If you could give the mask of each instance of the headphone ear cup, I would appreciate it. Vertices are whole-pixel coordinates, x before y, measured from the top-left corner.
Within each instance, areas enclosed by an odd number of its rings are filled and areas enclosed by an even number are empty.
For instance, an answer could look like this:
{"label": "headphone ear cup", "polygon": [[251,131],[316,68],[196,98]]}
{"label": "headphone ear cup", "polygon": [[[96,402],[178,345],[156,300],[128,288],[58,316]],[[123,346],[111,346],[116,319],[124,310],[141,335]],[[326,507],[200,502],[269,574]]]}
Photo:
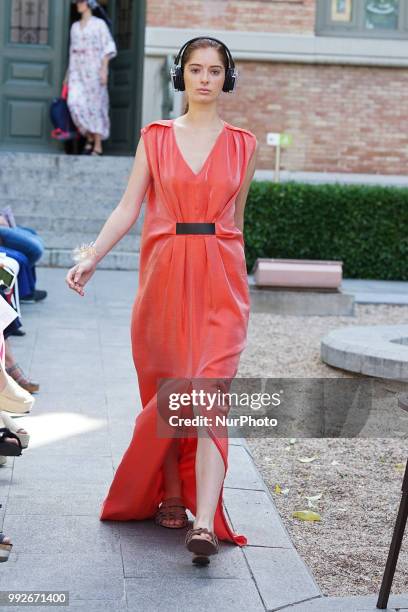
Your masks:
{"label": "headphone ear cup", "polygon": [[178,69],[178,76],[179,90],[181,91],[185,91],[185,85],[184,81],[183,72],[181,68],[181,66],[179,66]]}
{"label": "headphone ear cup", "polygon": [[181,68],[180,66],[176,66],[174,65],[172,69],[171,75],[173,86],[176,91],[184,91],[185,87],[184,85],[184,81]]}
{"label": "headphone ear cup", "polygon": [[224,84],[222,89],[224,92],[228,92],[233,91],[233,90],[235,86],[236,76],[235,69],[231,68],[227,68]]}

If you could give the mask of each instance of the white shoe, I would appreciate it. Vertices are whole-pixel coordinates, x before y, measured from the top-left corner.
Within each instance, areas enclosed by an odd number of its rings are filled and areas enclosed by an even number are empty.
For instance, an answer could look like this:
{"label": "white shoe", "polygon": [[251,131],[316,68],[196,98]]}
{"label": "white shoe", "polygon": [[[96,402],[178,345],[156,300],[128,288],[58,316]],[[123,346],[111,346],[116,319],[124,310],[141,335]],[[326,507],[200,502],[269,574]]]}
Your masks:
{"label": "white shoe", "polygon": [[0,456],[0,465],[5,465],[7,462],[7,457],[5,456]]}
{"label": "white shoe", "polygon": [[30,412],[31,409],[35,402],[35,398],[26,390],[21,387],[11,376],[4,372],[7,382],[5,388],[0,393],[0,409],[8,412],[20,414]]}

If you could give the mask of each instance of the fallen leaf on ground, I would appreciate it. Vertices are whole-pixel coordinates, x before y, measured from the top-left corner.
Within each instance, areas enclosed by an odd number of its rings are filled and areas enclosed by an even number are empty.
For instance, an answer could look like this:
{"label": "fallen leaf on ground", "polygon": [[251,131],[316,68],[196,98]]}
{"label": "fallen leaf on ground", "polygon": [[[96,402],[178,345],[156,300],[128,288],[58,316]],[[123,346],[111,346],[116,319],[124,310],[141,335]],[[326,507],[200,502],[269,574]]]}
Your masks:
{"label": "fallen leaf on ground", "polygon": [[292,517],[307,521],[320,521],[322,516],[318,513],[311,510],[301,510],[299,511],[295,511],[292,513]]}
{"label": "fallen leaf on ground", "polygon": [[304,457],[298,458],[298,461],[304,463],[309,463],[313,461],[318,458],[317,456],[313,456],[311,457]]}

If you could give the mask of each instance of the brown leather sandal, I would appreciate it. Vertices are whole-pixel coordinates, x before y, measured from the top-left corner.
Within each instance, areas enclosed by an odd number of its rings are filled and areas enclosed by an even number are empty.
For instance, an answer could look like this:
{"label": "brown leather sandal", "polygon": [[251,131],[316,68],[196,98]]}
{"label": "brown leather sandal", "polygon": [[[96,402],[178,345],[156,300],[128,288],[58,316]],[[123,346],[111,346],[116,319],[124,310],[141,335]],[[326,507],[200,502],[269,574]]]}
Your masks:
{"label": "brown leather sandal", "polygon": [[[163,527],[174,529],[180,529],[185,528],[188,524],[188,517],[185,511],[185,507],[182,502],[181,498],[177,497],[173,497],[164,500],[156,511],[155,518],[155,523]],[[172,525],[165,524],[165,522],[170,520],[175,520],[182,524]]]}
{"label": "brown leather sandal", "polygon": [[[208,557],[211,555],[218,553],[219,548],[219,544],[217,536],[206,528],[192,528],[186,533],[185,543],[189,551],[195,553],[192,562],[198,565],[207,565],[210,561]],[[204,532],[210,536],[210,539],[205,538],[195,537],[200,535]]]}
{"label": "brown leather sandal", "polygon": [[18,363],[14,363],[10,368],[6,368],[6,372],[24,389],[31,393],[37,392],[39,389],[39,384],[27,379],[22,369]]}

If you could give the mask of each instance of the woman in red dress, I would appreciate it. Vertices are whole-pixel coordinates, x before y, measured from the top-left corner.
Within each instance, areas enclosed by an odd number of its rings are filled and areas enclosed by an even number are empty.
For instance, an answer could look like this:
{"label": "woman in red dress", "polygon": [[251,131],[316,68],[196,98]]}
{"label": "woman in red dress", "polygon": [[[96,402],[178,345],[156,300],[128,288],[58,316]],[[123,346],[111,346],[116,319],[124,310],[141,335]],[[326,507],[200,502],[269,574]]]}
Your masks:
{"label": "woman in red dress", "polygon": [[[83,253],[79,263],[67,273],[68,286],[84,296],[83,288],[101,259],[135,222],[147,189],[147,205],[141,240],[139,284],[132,311],[131,332],[133,359],[137,373],[143,410],[136,418],[132,439],[117,469],[100,513],[100,520],[125,520],[155,518],[157,524],[170,528],[185,528],[188,523],[186,508],[195,516],[193,528],[187,532],[186,544],[197,564],[209,563],[208,556],[218,551],[218,538],[242,546],[247,543],[245,536],[234,532],[223,511],[223,485],[227,469],[228,437],[212,427],[201,426],[198,435],[159,435],[158,380],[164,378],[178,382],[204,379],[210,384],[218,379],[231,379],[236,375],[241,352],[245,348],[250,304],[243,239],[244,206],[255,169],[258,146],[254,133],[225,122],[218,115],[217,102],[222,91],[232,91],[236,75],[230,51],[217,39],[201,37],[188,42],[180,49],[172,74],[174,88],[187,92],[188,104],[185,114],[176,119],[153,121],[142,128],[133,168],[125,194],[94,242]],[[177,65],[181,53],[181,67]]]}

